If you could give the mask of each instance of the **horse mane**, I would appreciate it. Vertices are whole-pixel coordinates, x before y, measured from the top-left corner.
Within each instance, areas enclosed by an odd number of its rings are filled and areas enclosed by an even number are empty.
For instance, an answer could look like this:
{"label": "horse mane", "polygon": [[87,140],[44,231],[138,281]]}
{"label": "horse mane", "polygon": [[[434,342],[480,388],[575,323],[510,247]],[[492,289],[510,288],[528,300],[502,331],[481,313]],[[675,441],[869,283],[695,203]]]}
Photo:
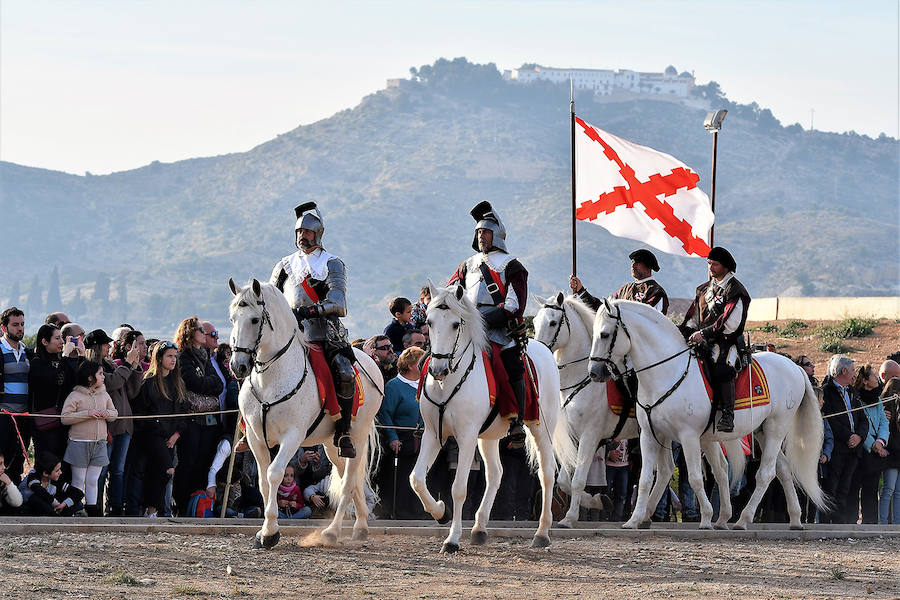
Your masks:
{"label": "horse mane", "polygon": [[456,299],[455,287],[435,288],[433,297],[428,308],[429,312],[444,303],[467,324],[473,345],[478,349],[487,353],[490,349],[490,345],[482,316],[475,305],[467,296],[463,295],[461,300]]}
{"label": "horse mane", "polygon": [[563,304],[568,306],[573,309],[581,321],[585,328],[590,333],[593,329],[593,323],[596,315],[595,311],[578,297],[574,295],[570,295],[565,297]]}
{"label": "horse mane", "polygon": [[[293,327],[297,329],[297,338],[305,348],[309,346],[306,334],[302,329],[296,326],[296,319],[283,293],[270,283],[259,282],[262,298],[272,320],[272,326],[275,331]],[[251,280],[234,297],[229,306],[230,311],[236,309],[239,303],[243,301],[262,315],[262,310],[258,307]]]}
{"label": "horse mane", "polygon": [[[620,300],[610,300],[610,304],[618,307],[620,310],[624,308],[630,312],[635,312],[641,317],[651,321],[681,341],[684,341],[678,328],[668,317],[649,305],[635,301],[619,299]],[[599,313],[605,311],[605,307],[601,305]]]}

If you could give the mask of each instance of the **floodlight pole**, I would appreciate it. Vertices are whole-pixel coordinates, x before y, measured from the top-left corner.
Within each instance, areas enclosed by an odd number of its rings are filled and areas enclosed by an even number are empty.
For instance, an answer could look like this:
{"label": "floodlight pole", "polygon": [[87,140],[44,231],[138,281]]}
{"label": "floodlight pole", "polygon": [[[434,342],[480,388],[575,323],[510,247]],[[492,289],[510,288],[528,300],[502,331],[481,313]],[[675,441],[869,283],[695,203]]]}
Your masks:
{"label": "floodlight pole", "polygon": [[[715,203],[716,181],[717,146],[718,130],[714,130],[713,133],[712,159],[711,182],[711,192],[710,196],[711,204],[711,209],[715,217]],[[709,246],[714,247],[714,226],[715,222],[714,222],[710,229],[710,241]]]}
{"label": "floodlight pole", "polygon": [[[721,109],[708,113],[704,122],[704,126],[707,131],[713,134],[712,164],[710,197],[711,205],[711,209],[715,219],[715,202],[716,180],[717,148],[718,132],[727,113],[726,109]],[[714,246],[714,222],[710,229],[710,247]]]}

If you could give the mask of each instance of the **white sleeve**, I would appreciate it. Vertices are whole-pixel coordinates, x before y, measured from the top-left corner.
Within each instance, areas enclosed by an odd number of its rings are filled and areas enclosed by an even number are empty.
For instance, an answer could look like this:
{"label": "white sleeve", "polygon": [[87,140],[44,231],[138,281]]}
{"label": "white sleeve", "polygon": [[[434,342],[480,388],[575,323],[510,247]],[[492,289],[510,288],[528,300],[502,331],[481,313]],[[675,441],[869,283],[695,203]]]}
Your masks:
{"label": "white sleeve", "polygon": [[514,313],[518,311],[519,307],[519,303],[517,295],[512,285],[509,285],[506,297],[503,308],[510,313]]}
{"label": "white sleeve", "polygon": [[215,479],[216,475],[225,463],[231,453],[231,443],[226,439],[224,439],[219,442],[214,458],[208,472],[207,488],[216,486],[216,482]]}
{"label": "white sleeve", "polygon": [[724,333],[727,334],[734,333],[740,325],[743,318],[744,310],[744,304],[742,299],[739,299],[724,325]]}
{"label": "white sleeve", "polygon": [[657,299],[656,303],[652,305],[658,312],[662,313],[662,309],[663,305],[662,299],[661,297]]}

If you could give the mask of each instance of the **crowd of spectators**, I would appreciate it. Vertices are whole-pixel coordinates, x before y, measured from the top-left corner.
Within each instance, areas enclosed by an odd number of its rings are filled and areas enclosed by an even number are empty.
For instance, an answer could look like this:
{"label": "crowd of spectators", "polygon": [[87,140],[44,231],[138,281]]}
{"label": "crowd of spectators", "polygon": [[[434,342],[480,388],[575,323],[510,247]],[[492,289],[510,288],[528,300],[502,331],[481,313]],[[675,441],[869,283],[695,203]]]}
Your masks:
{"label": "crowd of spectators", "polygon": [[[11,307],[0,315],[0,494],[0,514],[115,516],[198,516],[196,497],[205,498],[217,517],[224,501],[226,517],[261,516],[262,510],[255,459],[239,446],[228,478],[237,418],[235,413],[207,414],[236,409],[239,384],[228,369],[231,351],[212,324],[191,316],[180,323],[171,340],[148,339],[131,325],[122,324],[109,335],[102,329],[87,331],[62,313],[51,313],[37,331],[33,348],[24,346],[25,314]],[[804,521],[827,523],[900,523],[900,365],[889,359],[876,369],[843,356],[832,357],[821,385],[809,356],[795,359],[819,392],[825,427],[819,482],[834,501],[834,510],[823,512],[804,504]],[[417,459],[423,427],[416,392],[430,339],[424,312],[431,298],[426,285],[415,302],[398,296],[387,305],[391,318],[383,333],[352,342],[374,359],[385,379],[384,398],[377,418],[384,457],[372,474],[373,489],[366,489],[366,499],[376,518],[423,519],[428,517],[407,481]],[[588,492],[602,495],[603,509],[582,509],[581,519],[619,521],[630,518],[641,463],[638,443],[626,440],[607,444],[597,449],[588,477]],[[321,446],[298,449],[278,489],[279,517],[292,519],[327,516],[330,464]],[[529,520],[540,510],[539,483],[527,464],[524,450],[501,441],[503,479],[491,517],[498,520]],[[677,477],[654,511],[653,520],[699,521],[698,507],[686,479]],[[441,450],[427,477],[434,497],[450,502],[450,488],[456,473],[456,447],[452,436]],[[761,521],[787,521],[783,492],[774,481],[756,516]],[[483,469],[477,455],[469,476],[469,496],[463,508],[463,518],[473,518],[484,489]],[[744,485],[733,500],[738,513],[753,487]],[[569,500],[556,494],[554,511],[561,515]],[[744,481],[752,481],[755,467],[752,457]],[[714,508],[718,491],[707,477]],[[686,472],[676,447],[677,472]]]}

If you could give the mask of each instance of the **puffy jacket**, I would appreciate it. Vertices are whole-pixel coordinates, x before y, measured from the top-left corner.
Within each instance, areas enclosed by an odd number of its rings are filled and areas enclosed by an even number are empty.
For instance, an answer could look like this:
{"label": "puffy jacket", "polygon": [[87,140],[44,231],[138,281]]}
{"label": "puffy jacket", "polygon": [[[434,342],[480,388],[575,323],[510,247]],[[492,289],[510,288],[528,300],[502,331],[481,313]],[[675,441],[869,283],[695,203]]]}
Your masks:
{"label": "puffy jacket", "polygon": [[[65,400],[61,414],[61,420],[64,425],[70,425],[69,439],[87,441],[105,441],[107,437],[107,421],[114,421],[118,414],[111,398],[104,386],[94,389],[77,385]],[[96,419],[90,416],[92,410],[106,411],[107,415],[106,419]]]}

